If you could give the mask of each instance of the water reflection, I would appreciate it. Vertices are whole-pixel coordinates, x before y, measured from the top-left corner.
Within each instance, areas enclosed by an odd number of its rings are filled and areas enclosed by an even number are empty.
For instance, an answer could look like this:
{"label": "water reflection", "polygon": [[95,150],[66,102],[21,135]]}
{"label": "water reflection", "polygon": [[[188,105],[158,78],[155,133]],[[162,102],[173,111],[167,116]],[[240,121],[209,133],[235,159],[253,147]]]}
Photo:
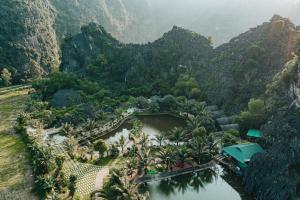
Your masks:
{"label": "water reflection", "polygon": [[184,175],[174,178],[157,182],[152,182],[147,184],[144,189],[149,191],[151,200],[180,200],[184,199],[189,200],[217,200],[221,199],[236,200],[246,200],[246,195],[241,191],[237,191],[220,176],[223,175],[222,167],[218,166],[213,169],[207,170],[192,174]]}
{"label": "water reflection", "polygon": [[[167,115],[161,115],[157,116],[138,116],[137,119],[138,119],[142,122],[143,126],[142,131],[148,135],[151,142],[151,143],[155,143],[154,140],[156,135],[160,133],[167,134],[172,128],[176,127],[180,127],[184,126],[185,122],[181,119]],[[111,134],[106,137],[106,142],[110,144],[114,144],[119,140],[122,135],[126,138],[128,139],[128,138],[132,124],[129,122],[123,124],[120,128]],[[130,146],[130,143],[127,145]]]}

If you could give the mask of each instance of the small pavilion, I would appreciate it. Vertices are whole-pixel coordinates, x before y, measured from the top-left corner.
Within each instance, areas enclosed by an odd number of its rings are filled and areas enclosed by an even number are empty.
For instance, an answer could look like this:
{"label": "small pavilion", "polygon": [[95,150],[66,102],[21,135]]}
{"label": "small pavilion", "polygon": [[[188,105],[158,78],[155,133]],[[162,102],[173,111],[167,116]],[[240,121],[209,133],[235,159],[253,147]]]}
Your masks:
{"label": "small pavilion", "polygon": [[260,130],[250,129],[249,131],[248,129],[247,136],[247,137],[252,138],[253,138],[257,139],[262,137],[262,134]]}
{"label": "small pavilion", "polygon": [[222,150],[222,154],[229,160],[233,161],[237,166],[241,168],[245,168],[248,167],[248,164],[253,156],[254,155],[257,153],[263,152],[263,150],[261,146],[259,144],[255,143],[244,143],[246,144],[241,144],[225,147]]}

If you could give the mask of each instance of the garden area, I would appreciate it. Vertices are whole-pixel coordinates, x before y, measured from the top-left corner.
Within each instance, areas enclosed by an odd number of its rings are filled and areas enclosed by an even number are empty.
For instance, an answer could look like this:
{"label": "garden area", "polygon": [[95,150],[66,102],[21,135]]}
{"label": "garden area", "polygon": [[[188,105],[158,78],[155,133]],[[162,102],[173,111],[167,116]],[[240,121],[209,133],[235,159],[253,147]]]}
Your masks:
{"label": "garden area", "polygon": [[[15,129],[22,137],[32,158],[30,162],[32,166],[36,192],[43,198],[50,199],[89,199],[91,194],[93,198],[100,196],[105,199],[122,199],[125,194],[135,199],[148,199],[148,192],[141,192],[140,187],[144,180],[162,174],[174,174],[187,170],[196,170],[204,166],[209,168],[215,155],[219,154],[222,147],[236,144],[241,142],[241,136],[239,131],[235,130],[220,131],[220,127],[213,112],[218,113],[220,111],[211,111],[202,98],[186,95],[198,86],[194,84],[186,85],[180,80],[174,93],[158,96],[132,96],[130,90],[121,93],[102,87],[95,83],[85,80],[78,79],[72,74],[57,73],[51,79],[44,79],[33,83],[34,92],[30,92],[31,98],[26,103],[24,112],[19,115]],[[254,115],[258,113],[260,102],[253,100],[249,105],[249,111],[245,111],[241,116],[234,119],[246,129]]]}

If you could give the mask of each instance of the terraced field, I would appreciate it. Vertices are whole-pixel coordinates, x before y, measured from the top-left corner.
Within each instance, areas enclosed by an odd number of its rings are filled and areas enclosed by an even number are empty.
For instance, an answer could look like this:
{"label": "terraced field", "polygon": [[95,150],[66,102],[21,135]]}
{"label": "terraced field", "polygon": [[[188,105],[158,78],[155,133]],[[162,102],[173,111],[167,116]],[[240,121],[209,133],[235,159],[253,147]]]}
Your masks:
{"label": "terraced field", "polygon": [[16,200],[20,199],[25,200],[33,200],[37,198],[31,193],[33,182],[31,178],[30,168],[27,155],[25,151],[25,145],[22,141],[19,136],[14,134],[13,129],[14,124],[18,113],[24,108],[26,101],[28,97],[28,89],[25,89],[16,91],[12,90],[4,94],[0,94],[0,199],[12,200]]}

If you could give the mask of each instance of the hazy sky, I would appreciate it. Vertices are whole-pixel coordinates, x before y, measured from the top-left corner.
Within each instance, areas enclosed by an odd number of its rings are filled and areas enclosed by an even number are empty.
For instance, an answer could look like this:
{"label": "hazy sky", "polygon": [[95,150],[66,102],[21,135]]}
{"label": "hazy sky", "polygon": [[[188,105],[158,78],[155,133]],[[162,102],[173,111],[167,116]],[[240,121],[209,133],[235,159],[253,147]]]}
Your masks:
{"label": "hazy sky", "polygon": [[217,44],[225,42],[241,33],[246,31],[250,28],[259,25],[264,22],[269,20],[275,14],[290,18],[296,25],[300,25],[300,0],[147,0],[150,6],[155,10],[159,23],[164,24],[161,26],[168,30],[169,30],[173,24],[190,29],[206,36],[213,36]]}

